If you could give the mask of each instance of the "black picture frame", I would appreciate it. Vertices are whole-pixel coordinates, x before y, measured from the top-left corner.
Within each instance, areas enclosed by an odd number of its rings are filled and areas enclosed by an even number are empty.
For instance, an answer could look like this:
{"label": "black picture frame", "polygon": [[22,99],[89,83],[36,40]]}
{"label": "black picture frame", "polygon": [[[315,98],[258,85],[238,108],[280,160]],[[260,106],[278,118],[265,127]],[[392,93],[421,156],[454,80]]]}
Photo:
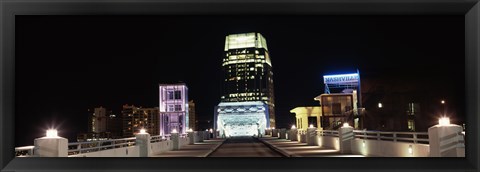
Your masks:
{"label": "black picture frame", "polygon": [[[1,16],[0,21],[0,50],[1,54],[0,87],[1,92],[0,101],[0,141],[1,145],[0,154],[0,168],[4,171],[115,171],[147,171],[151,170],[162,171],[299,171],[348,171],[352,170],[361,171],[383,170],[402,171],[478,171],[479,157],[478,143],[479,107],[480,88],[479,84],[480,32],[480,5],[477,0],[227,0],[116,0],[103,1],[81,0],[40,0],[36,1],[22,0],[1,0],[0,5]],[[413,15],[465,15],[465,33],[466,113],[468,135],[466,139],[466,158],[262,158],[164,158],[160,159],[152,158],[14,158],[14,130],[15,110],[14,106],[15,94],[15,16],[20,15],[172,15],[216,15],[220,14],[241,15],[260,15],[264,14],[275,15]]]}

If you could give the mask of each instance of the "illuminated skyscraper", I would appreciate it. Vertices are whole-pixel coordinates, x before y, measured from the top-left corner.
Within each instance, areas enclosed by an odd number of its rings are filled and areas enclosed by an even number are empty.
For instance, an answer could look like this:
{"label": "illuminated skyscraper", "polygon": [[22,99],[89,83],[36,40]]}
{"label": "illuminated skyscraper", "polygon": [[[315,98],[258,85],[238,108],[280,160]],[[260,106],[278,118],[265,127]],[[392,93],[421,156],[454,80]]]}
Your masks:
{"label": "illuminated skyscraper", "polygon": [[268,117],[267,127],[275,127],[274,94],[273,78],[272,65],[267,46],[266,39],[259,33],[243,33],[241,34],[233,34],[226,36],[225,47],[225,54],[222,66],[224,74],[224,81],[223,94],[221,98],[221,102],[247,102],[260,101],[265,103],[268,107],[267,115]]}
{"label": "illuminated skyscraper", "polygon": [[273,77],[272,66],[265,38],[259,33],[243,33],[241,34],[234,34],[226,36],[225,49],[225,54],[222,65],[224,77],[223,93],[220,104],[215,107],[214,116],[214,128],[219,131],[220,137],[246,136],[263,135],[266,128],[275,126],[273,83]]}

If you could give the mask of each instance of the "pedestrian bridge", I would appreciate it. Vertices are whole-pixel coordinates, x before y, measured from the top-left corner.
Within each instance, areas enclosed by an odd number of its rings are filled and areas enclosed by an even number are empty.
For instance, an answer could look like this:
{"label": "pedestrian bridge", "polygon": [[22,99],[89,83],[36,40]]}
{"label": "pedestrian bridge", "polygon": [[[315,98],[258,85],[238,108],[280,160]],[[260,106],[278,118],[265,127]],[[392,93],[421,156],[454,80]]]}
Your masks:
{"label": "pedestrian bridge", "polygon": [[68,143],[67,139],[59,137],[47,137],[35,139],[35,146],[15,147],[16,157],[206,157],[210,156],[225,157],[273,157],[277,156],[290,157],[329,157],[333,156],[360,157],[370,156],[375,157],[465,157],[465,146],[464,139],[465,135],[460,126],[455,125],[441,126],[430,127],[429,132],[390,132],[355,130],[351,127],[345,126],[336,131],[328,130],[319,130],[312,128],[305,130],[289,129],[265,129],[265,135],[254,138],[231,138],[227,139],[217,137],[217,133],[211,133],[207,131],[192,131],[185,134],[174,133],[170,136],[151,136],[147,133],[137,134],[136,137],[119,139]]}

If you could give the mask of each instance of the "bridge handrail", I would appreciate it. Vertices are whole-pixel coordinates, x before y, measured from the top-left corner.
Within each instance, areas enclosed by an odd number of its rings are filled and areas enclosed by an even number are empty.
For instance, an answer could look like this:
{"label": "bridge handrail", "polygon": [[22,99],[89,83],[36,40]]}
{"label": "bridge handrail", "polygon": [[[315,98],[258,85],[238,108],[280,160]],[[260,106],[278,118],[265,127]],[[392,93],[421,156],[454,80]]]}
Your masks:
{"label": "bridge handrail", "polygon": [[157,135],[155,136],[151,136],[151,138],[150,142],[153,143],[164,141],[168,140],[167,139],[166,137],[162,137],[162,135]]}
{"label": "bridge handrail", "polygon": [[[380,140],[388,140],[396,142],[406,142],[421,143],[428,144],[429,142],[428,136],[428,132],[396,132],[376,131],[356,130],[353,131],[355,138],[365,139]],[[392,135],[390,136],[387,135]]]}
{"label": "bridge handrail", "polygon": [[34,155],[34,147],[32,144],[31,146],[27,146],[17,147],[15,149],[15,156],[19,157],[23,157],[32,156]]}
{"label": "bridge handrail", "polygon": [[317,130],[317,135],[320,136],[330,136],[337,137],[339,136],[339,132],[336,130]]}
{"label": "bridge handrail", "polygon": [[[77,154],[93,152],[110,149],[125,147],[135,145],[136,139],[136,137],[132,137],[128,138],[117,139],[107,140],[90,141],[86,142],[76,142],[68,143],[68,155],[73,155]],[[83,147],[83,145],[88,145],[88,147]]]}

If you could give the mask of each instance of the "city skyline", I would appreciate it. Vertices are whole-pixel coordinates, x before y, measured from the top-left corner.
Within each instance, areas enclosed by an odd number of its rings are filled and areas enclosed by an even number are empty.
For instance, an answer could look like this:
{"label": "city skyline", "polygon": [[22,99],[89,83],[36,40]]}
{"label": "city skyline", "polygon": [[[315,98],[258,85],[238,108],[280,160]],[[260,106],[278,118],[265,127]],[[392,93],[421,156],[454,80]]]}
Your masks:
{"label": "city skyline", "polygon": [[[199,21],[195,17],[147,18],[81,17],[65,20],[61,17],[20,17],[18,21],[16,77],[17,110],[16,115],[20,118],[27,119],[25,128],[21,129],[22,121],[16,120],[16,133],[27,132],[28,138],[16,138],[16,142],[27,144],[33,138],[44,134],[44,129],[50,125],[60,126],[59,133],[69,135],[75,130],[87,129],[81,118],[87,119],[87,109],[102,106],[116,111],[124,104],[147,107],[158,107],[158,84],[182,81],[189,85],[189,97],[195,101],[199,120],[213,120],[213,107],[219,102],[221,83],[220,69],[225,35],[246,32],[261,32],[269,41],[269,48],[272,52],[275,75],[275,98],[278,125],[285,128],[292,124],[294,116],[289,111],[297,106],[319,105],[312,99],[323,92],[322,75],[349,72],[360,69],[362,79],[405,80],[440,93],[438,101],[443,97],[452,108],[462,112],[464,74],[463,61],[453,57],[463,55],[463,35],[458,32],[464,28],[452,23],[463,22],[464,19],[446,16],[441,19],[423,17],[409,18],[409,23],[402,17],[385,19],[381,17],[323,17],[324,23],[314,24],[308,23],[308,17],[297,20],[295,17],[286,18],[264,17],[255,18],[256,23],[237,28],[230,24],[216,24],[219,26],[226,25],[230,27],[212,29],[203,25],[224,21],[222,17],[206,17]],[[169,70],[184,67],[185,72],[171,77]],[[239,21],[252,21],[247,17],[239,18],[231,17]],[[282,31],[279,26],[291,26]],[[47,22],[44,26],[38,27],[41,22]],[[32,31],[29,26],[38,26]],[[432,51],[442,49],[441,53]],[[159,23],[168,23],[167,27]],[[35,89],[28,89],[33,84]],[[45,32],[44,36],[37,32]],[[388,54],[393,58],[385,58]]]}

